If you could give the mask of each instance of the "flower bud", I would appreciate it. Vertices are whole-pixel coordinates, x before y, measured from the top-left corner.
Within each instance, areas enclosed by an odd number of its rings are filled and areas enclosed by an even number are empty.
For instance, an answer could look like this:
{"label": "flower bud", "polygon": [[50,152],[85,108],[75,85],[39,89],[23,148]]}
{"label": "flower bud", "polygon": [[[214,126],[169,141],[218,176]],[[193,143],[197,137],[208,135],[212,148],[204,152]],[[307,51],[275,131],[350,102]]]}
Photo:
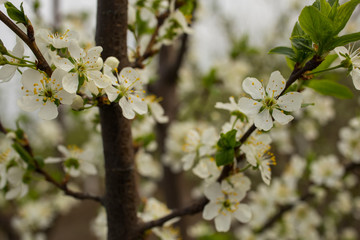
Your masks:
{"label": "flower bud", "polygon": [[8,61],[0,52],[0,66],[3,65],[7,64],[8,62]]}
{"label": "flower bud", "polygon": [[74,99],[72,104],[71,105],[72,109],[77,111],[83,108],[84,104],[84,102],[81,96],[77,95],[76,96]]}
{"label": "flower bud", "polygon": [[0,54],[2,54],[6,55],[8,52],[2,41],[0,39]]}
{"label": "flower bud", "polygon": [[105,60],[105,64],[112,68],[113,69],[117,68],[120,62],[116,57],[109,57]]}

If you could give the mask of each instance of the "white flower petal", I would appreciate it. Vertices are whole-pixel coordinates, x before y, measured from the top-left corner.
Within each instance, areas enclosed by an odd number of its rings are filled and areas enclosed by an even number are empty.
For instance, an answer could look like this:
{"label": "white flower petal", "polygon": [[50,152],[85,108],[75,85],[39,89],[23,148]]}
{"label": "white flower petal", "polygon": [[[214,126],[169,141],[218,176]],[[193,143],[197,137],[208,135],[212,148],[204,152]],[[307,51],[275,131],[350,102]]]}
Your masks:
{"label": "white flower petal", "polygon": [[0,83],[2,82],[6,82],[12,79],[12,78],[15,74],[17,67],[18,66],[8,65],[4,65],[0,70]]}
{"label": "white flower petal", "polygon": [[74,99],[75,99],[76,95],[75,93],[69,93],[63,90],[62,90],[58,92],[58,98],[59,98],[61,103],[63,104],[70,105],[72,104]]}
{"label": "white flower petal", "polygon": [[264,109],[261,113],[259,113],[255,116],[254,123],[257,128],[261,130],[267,131],[271,129],[273,125],[272,117],[271,116],[268,109]]}
{"label": "white flower petal", "polygon": [[89,175],[93,175],[97,174],[97,170],[93,163],[82,161],[80,167],[81,171]]}
{"label": "white flower petal", "polygon": [[280,123],[280,124],[284,125],[288,123],[295,118],[293,116],[284,114],[284,113],[277,109],[273,109],[272,117],[273,116],[275,120],[276,121]]}
{"label": "white flower petal", "polygon": [[219,213],[220,207],[221,207],[220,205],[215,203],[216,202],[210,202],[204,207],[202,215],[205,220],[210,220],[216,217]]}
{"label": "white flower petal", "polygon": [[243,223],[249,222],[250,221],[252,217],[252,213],[250,207],[248,205],[244,204],[239,204],[237,207],[237,209],[233,214],[235,218],[239,221]]}
{"label": "white flower petal", "polygon": [[14,199],[20,195],[21,193],[21,187],[19,186],[12,188],[6,193],[5,198],[6,200],[10,200]]}
{"label": "white flower petal", "polygon": [[137,71],[130,67],[126,67],[122,69],[119,75],[119,79],[121,83],[123,83],[126,87],[130,85],[135,81],[139,81],[140,79],[139,75]]}
{"label": "white flower petal", "polygon": [[183,164],[183,169],[186,171],[190,169],[193,166],[196,155],[195,153],[189,153],[182,157],[181,161],[182,161],[184,165]]}
{"label": "white flower petal", "polygon": [[57,106],[53,103],[49,101],[48,101],[40,107],[40,110],[38,114],[39,117],[44,120],[51,120],[57,117],[58,115],[58,111]]}
{"label": "white flower petal", "polygon": [[242,84],[243,90],[247,93],[254,99],[260,99],[264,98],[265,94],[264,89],[260,81],[255,78],[253,78],[249,77],[245,79]]}
{"label": "white flower petal", "polygon": [[105,91],[108,96],[109,100],[112,102],[116,100],[119,95],[119,93],[120,93],[118,89],[117,89],[112,86],[109,86],[105,88]]}
{"label": "white flower petal", "polygon": [[[18,99],[17,103],[20,108],[25,111],[30,112],[34,111],[42,106],[42,101],[39,97],[35,96],[23,96],[22,98]],[[36,101],[36,99],[39,99],[39,101]]]}
{"label": "white flower petal", "polygon": [[58,57],[54,59],[54,63],[56,67],[61,69],[67,72],[68,72],[74,68],[74,66],[71,62],[71,61],[65,58],[62,58]]}
{"label": "white flower petal", "polygon": [[56,163],[64,161],[62,160],[64,159],[57,157],[49,157],[45,159],[44,162],[48,164]]}
{"label": "white flower petal", "polygon": [[216,182],[213,183],[205,188],[204,190],[204,194],[210,201],[214,201],[220,197],[224,196],[223,195],[221,188],[221,187],[220,183]]}
{"label": "white flower petal", "polygon": [[301,107],[302,100],[303,98],[301,93],[295,92],[290,92],[282,96],[278,99],[277,104],[280,108],[286,111],[296,111],[300,109]]}
{"label": "white flower petal", "polygon": [[148,112],[148,107],[146,102],[141,99],[140,98],[140,97],[133,96],[131,99],[130,104],[133,110],[137,112],[139,114],[144,114]]}
{"label": "white flower petal", "polygon": [[360,90],[360,69],[356,68],[355,68],[350,72],[351,78],[352,76],[353,83],[356,89],[359,90]]}
{"label": "white flower petal", "polygon": [[252,99],[246,97],[242,97],[238,102],[239,110],[247,115],[255,115],[260,112],[259,111],[261,107],[261,103]]}
{"label": "white flower petal", "polygon": [[21,81],[25,89],[29,90],[29,91],[33,92],[34,86],[34,84],[40,84],[40,80],[44,77],[44,75],[37,71],[33,69],[28,69],[23,72]]}
{"label": "white flower petal", "polygon": [[76,93],[76,92],[78,88],[79,82],[78,78],[78,74],[74,73],[69,73],[65,75],[62,80],[63,87],[67,92],[72,93]]}
{"label": "white flower petal", "polygon": [[286,81],[279,71],[274,71],[271,75],[269,81],[267,85],[266,91],[268,95],[269,96],[274,98],[278,96],[284,89],[286,84]]}
{"label": "white flower petal", "polygon": [[81,55],[79,55],[83,52],[82,50],[76,41],[70,41],[68,48],[70,54],[73,58],[78,59],[79,59]]}
{"label": "white flower petal", "polygon": [[[341,55],[343,54],[344,55],[348,54],[346,55],[350,55],[349,51],[348,50],[348,49],[343,46],[339,46],[341,47],[337,47],[333,50],[336,52],[339,57],[341,61],[346,59]],[[341,52],[342,54],[340,54]]]}
{"label": "white flower petal", "polygon": [[123,116],[128,119],[133,119],[135,117],[135,113],[132,109],[131,105],[130,104],[125,97],[123,97],[119,100],[119,104],[122,110]]}
{"label": "white flower petal", "polygon": [[215,226],[217,231],[220,232],[225,232],[229,231],[231,223],[231,214],[228,212],[226,215],[220,214],[216,217],[215,218]]}

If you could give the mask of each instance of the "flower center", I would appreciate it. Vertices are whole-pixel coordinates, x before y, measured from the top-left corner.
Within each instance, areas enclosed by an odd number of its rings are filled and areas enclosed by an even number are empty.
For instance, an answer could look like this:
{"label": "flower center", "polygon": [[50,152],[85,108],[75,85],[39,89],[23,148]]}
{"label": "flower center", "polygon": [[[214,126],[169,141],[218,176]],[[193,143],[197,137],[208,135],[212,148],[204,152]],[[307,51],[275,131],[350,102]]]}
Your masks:
{"label": "flower center", "polygon": [[263,101],[263,105],[265,108],[272,109],[276,104],[277,103],[275,99],[271,97],[266,97]]}

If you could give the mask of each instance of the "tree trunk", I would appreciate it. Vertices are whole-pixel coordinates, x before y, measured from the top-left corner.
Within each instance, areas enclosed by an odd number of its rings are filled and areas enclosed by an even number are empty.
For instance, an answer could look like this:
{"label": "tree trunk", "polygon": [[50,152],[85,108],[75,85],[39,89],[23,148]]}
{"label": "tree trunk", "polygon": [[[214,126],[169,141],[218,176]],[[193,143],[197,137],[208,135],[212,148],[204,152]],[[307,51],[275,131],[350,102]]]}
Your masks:
{"label": "tree trunk", "polygon": [[[121,109],[118,104],[114,104],[100,106],[100,120],[101,124],[104,149],[106,180],[105,178],[106,190],[104,204],[107,212],[108,230],[108,240],[120,240],[137,239],[136,230],[138,221],[137,216],[138,196],[134,172],[134,151],[132,143],[131,128],[131,122],[123,117]],[[127,54],[127,0],[98,0],[96,36],[96,44],[103,47],[102,57],[105,59],[110,56],[116,56],[120,61],[119,71],[124,67],[129,65]]]}

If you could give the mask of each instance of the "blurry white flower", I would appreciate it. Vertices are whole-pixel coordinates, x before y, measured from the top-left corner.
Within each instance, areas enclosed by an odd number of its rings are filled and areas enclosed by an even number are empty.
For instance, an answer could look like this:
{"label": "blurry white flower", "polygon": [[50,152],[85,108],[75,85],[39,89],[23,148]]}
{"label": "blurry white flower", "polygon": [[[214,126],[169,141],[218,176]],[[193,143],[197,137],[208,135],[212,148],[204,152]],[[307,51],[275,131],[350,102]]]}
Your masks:
{"label": "blurry white flower", "polygon": [[107,225],[107,220],[106,213],[104,208],[101,208],[98,213],[97,217],[92,221],[91,225],[91,229],[92,231],[98,239],[104,240],[107,239],[107,234],[108,230]]}
{"label": "blurry white flower", "polygon": [[161,164],[157,161],[155,161],[151,154],[147,153],[142,149],[140,149],[137,153],[135,157],[136,164],[139,174],[145,177],[149,177],[155,179],[161,179],[163,173]]}
{"label": "blurry white flower", "polygon": [[23,85],[22,89],[26,95],[17,101],[18,105],[25,111],[31,112],[40,109],[38,116],[42,119],[46,120],[50,120],[56,118],[58,114],[58,106],[61,104],[71,104],[76,94],[71,94],[63,90],[63,87],[61,81],[65,73],[65,72],[59,69],[55,70],[50,79],[43,74],[35,70],[31,69],[27,69],[23,74],[21,80]]}
{"label": "blurry white flower", "polygon": [[327,156],[322,156],[314,162],[311,166],[311,172],[310,179],[315,182],[314,183],[319,185],[323,184],[328,187],[334,187],[338,184],[341,177],[343,176],[344,172],[344,168],[339,162],[336,156],[334,155],[329,155]]}
{"label": "blurry white flower", "polygon": [[44,47],[49,48],[50,45],[56,49],[69,48],[69,51],[72,52],[77,51],[78,45],[78,37],[79,39],[78,33],[74,31],[66,30],[63,34],[57,33],[51,33],[49,30],[45,29],[38,29],[36,32],[36,40],[39,47],[44,53],[45,49],[46,48]]}
{"label": "blurry white flower", "polygon": [[340,139],[337,146],[342,155],[343,155],[349,159],[356,163],[360,163],[360,126],[358,126],[358,123],[360,119],[359,117],[350,120],[350,126],[345,127],[341,128],[339,133],[340,137]]}
{"label": "blurry white flower", "polygon": [[152,116],[155,120],[156,122],[161,123],[165,123],[169,122],[169,117],[164,115],[165,113],[164,109],[163,108],[158,101],[154,95],[153,95],[145,98],[146,102],[147,102]]}
{"label": "blurry white flower", "polygon": [[242,97],[239,101],[239,107],[240,111],[254,118],[254,123],[257,128],[267,131],[271,129],[273,125],[273,118],[282,125],[286,124],[292,120],[293,116],[285,114],[284,112],[290,112],[300,110],[302,99],[302,95],[297,92],[290,92],[276,99],[284,89],[286,84],[286,81],[279,71],[274,71],[271,75],[265,92],[261,82],[254,78],[247,78],[242,82],[243,90],[253,98]]}
{"label": "blurry white flower", "polygon": [[264,182],[268,185],[270,184],[271,176],[271,170],[270,165],[276,165],[275,157],[273,153],[269,152],[270,148],[271,139],[269,135],[265,134],[260,134],[256,136],[250,136],[245,143],[241,145],[240,149],[244,152],[246,156],[246,160],[254,167],[258,167],[261,173],[261,176]]}
{"label": "blurry white flower", "polygon": [[281,204],[287,204],[295,202],[297,200],[296,185],[293,181],[287,181],[283,179],[281,180],[277,178],[278,179],[274,179],[273,183],[271,185],[271,194],[270,194],[275,202]]}
{"label": "blurry white flower", "polygon": [[9,200],[17,198],[21,198],[27,194],[28,190],[28,185],[23,182],[23,178],[25,171],[21,168],[17,166],[14,166],[7,170],[7,180],[8,182],[10,187],[8,192],[6,193],[5,197],[8,201]]}
{"label": "blurry white flower", "polygon": [[199,162],[192,170],[194,174],[203,179],[207,182],[211,182],[216,181],[216,179],[220,176],[222,168],[222,166],[220,167],[217,166],[214,158],[212,157],[204,157],[199,160]]}
{"label": "blurry white flower", "polygon": [[187,154],[180,160],[184,163],[183,168],[186,171],[190,169],[194,164],[197,157],[202,157],[208,155],[210,155],[215,152],[215,146],[218,139],[218,136],[214,128],[208,128],[200,132],[197,130],[191,130],[187,133],[184,146],[183,144],[183,149]]}
{"label": "blurry white flower", "polygon": [[63,162],[64,167],[66,172],[73,177],[78,177],[82,173],[88,174],[92,175],[97,174],[97,170],[95,166],[91,161],[93,156],[91,152],[83,150],[74,145],[66,147],[59,145],[58,150],[62,153],[64,157],[60,158],[56,157],[50,157],[45,159],[45,163],[49,164],[54,163]]}

